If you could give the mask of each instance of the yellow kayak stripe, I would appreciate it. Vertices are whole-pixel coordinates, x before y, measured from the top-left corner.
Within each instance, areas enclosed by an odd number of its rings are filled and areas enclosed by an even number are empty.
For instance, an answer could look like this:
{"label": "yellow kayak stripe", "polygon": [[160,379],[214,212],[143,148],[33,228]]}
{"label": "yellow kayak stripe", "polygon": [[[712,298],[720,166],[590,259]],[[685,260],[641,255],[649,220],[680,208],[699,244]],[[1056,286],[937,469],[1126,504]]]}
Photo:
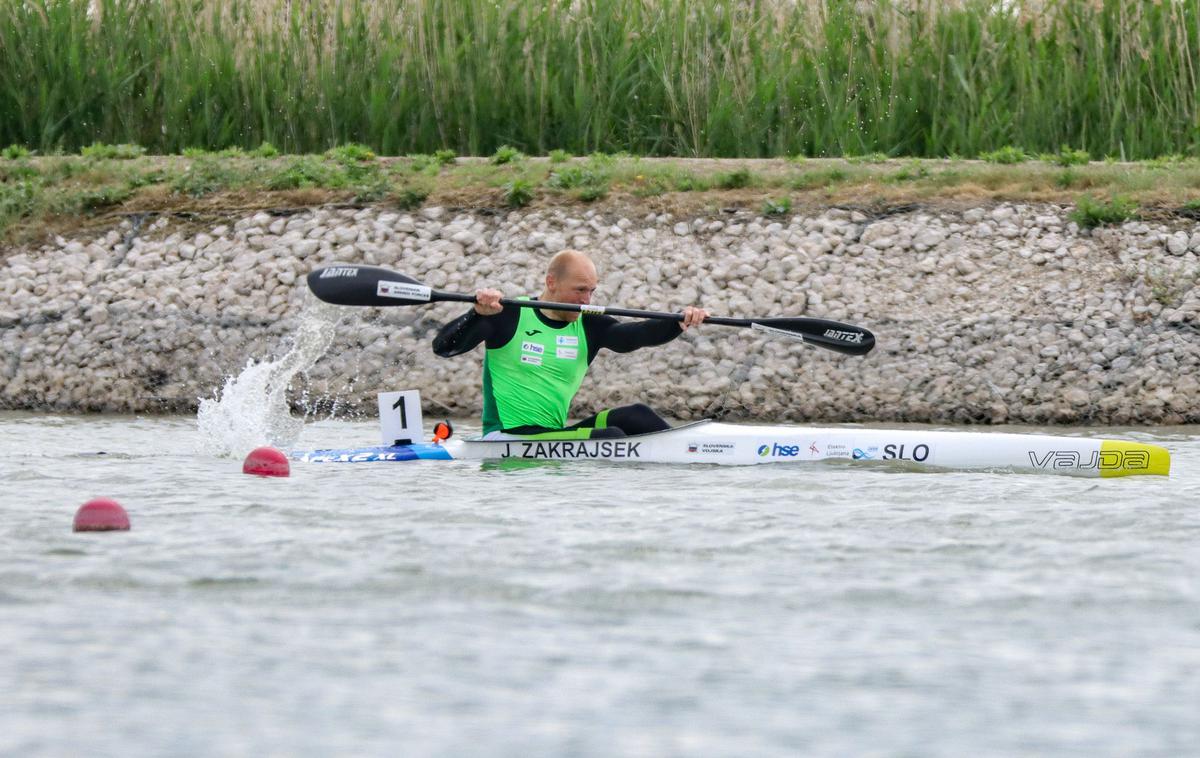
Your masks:
{"label": "yellow kayak stripe", "polygon": [[1170,465],[1170,454],[1165,448],[1155,445],[1127,441],[1103,440],[1101,445],[1099,469],[1101,477],[1115,477],[1133,475],[1169,475]]}

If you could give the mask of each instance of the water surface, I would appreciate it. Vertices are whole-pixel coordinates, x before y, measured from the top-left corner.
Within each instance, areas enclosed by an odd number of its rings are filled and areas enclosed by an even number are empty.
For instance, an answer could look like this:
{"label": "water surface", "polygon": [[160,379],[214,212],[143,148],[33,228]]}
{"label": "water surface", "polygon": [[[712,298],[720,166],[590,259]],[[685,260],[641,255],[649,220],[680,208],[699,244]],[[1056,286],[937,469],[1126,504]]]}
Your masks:
{"label": "water surface", "polygon": [[[467,462],[296,465],[288,480],[241,475],[240,458],[215,456],[192,418],[73,417],[0,413],[0,683],[0,755],[637,755],[1052,755],[1180,756],[1200,743],[1200,428],[1120,432],[1172,450],[1174,476],[1104,480],[1017,474],[911,473],[825,464],[728,467],[552,462],[513,467]],[[115,497],[131,512],[129,533],[72,534],[74,509],[93,495]],[[299,448],[375,444],[375,424],[327,421],[304,428]]]}

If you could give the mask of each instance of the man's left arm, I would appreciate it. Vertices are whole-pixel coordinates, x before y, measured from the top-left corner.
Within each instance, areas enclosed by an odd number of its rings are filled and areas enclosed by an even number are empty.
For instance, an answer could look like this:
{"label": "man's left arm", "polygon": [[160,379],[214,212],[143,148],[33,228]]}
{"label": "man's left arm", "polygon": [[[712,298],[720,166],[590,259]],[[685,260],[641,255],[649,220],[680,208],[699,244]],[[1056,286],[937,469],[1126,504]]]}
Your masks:
{"label": "man's left arm", "polygon": [[659,320],[651,320],[627,322],[618,322],[615,318],[604,316],[585,316],[584,326],[588,329],[589,359],[593,357],[599,349],[606,348],[622,353],[629,352],[641,348],[664,344],[676,338],[687,328],[700,324],[708,314],[704,309],[689,306],[684,309],[684,318],[682,322]]}

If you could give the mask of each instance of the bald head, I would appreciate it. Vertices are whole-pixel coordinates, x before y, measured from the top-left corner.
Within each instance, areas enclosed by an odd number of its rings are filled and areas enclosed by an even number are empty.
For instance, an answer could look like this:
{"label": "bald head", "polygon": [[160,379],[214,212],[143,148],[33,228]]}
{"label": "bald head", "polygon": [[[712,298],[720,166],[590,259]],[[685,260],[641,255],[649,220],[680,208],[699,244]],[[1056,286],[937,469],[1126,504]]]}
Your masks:
{"label": "bald head", "polygon": [[[598,283],[598,276],[595,265],[587,255],[577,250],[563,250],[555,255],[550,261],[545,280],[545,288],[541,299],[549,301],[584,305],[589,304]],[[546,311],[553,318],[564,321],[573,321],[580,315],[576,312]]]}
{"label": "bald head", "polygon": [[595,265],[587,255],[580,251],[569,249],[565,249],[553,256],[548,266],[547,273],[548,277],[562,278],[571,272],[578,271],[584,273],[590,272],[594,277],[596,273]]}

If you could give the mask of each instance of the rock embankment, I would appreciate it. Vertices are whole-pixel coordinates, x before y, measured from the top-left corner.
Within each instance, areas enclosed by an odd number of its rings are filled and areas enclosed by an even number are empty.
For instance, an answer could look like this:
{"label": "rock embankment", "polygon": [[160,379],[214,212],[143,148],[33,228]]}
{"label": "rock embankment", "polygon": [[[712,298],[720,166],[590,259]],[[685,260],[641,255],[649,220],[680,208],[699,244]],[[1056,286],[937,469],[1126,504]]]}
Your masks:
{"label": "rock embankment", "polygon": [[[597,302],[635,308],[676,309],[695,302],[722,316],[814,315],[861,324],[877,333],[879,347],[867,358],[850,358],[746,330],[706,325],[659,349],[599,358],[578,399],[580,411],[642,399],[681,420],[710,415],[778,421],[1050,422],[1117,424],[1200,423],[1200,229],[1184,222],[1138,223],[1080,231],[1060,206],[1001,204],[965,209],[918,209],[878,218],[838,207],[775,219],[742,212],[690,219],[659,215],[629,218],[582,210],[507,212],[429,208],[410,213],[376,209],[321,209],[278,215],[263,212],[200,231],[183,232],[163,217],[143,227],[130,220],[100,237],[68,239],[34,250],[9,251],[0,264],[0,408],[85,411],[188,412],[252,360],[272,360],[287,350],[305,319],[329,318],[329,310],[313,308],[303,280],[307,271],[339,260],[392,267],[439,289],[469,292],[486,284],[516,294],[538,294],[546,260],[565,246],[591,251],[602,273]],[[438,360],[428,346],[439,324],[462,311],[461,304],[385,309],[342,309],[333,344],[318,362],[291,383],[295,405],[370,408],[376,391],[417,387],[437,413],[469,415],[479,410],[479,354]]]}

